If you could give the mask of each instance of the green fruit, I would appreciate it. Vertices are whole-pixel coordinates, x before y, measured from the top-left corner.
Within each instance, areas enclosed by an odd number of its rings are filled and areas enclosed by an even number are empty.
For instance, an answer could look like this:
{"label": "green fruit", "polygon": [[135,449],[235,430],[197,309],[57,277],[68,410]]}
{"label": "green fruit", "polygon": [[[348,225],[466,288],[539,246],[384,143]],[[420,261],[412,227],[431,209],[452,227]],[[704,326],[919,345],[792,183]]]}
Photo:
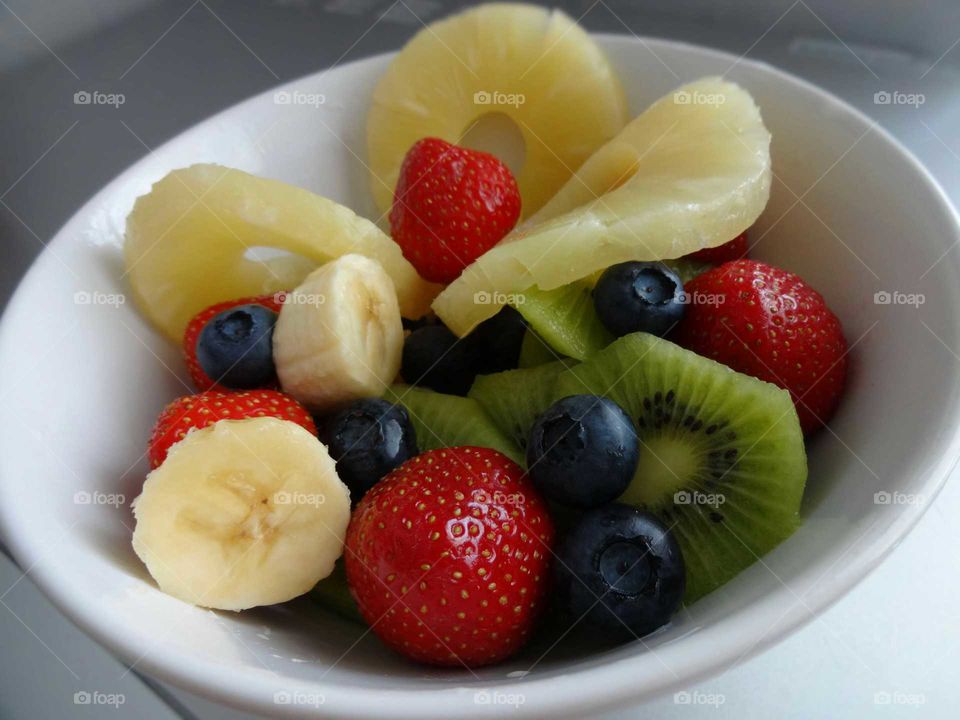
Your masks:
{"label": "green fruit", "polygon": [[518,361],[518,367],[523,368],[528,368],[537,366],[551,362],[561,358],[549,345],[532,330],[528,328],[525,333],[522,341],[520,353]]}
{"label": "green fruit", "polygon": [[593,304],[591,281],[583,280],[548,291],[531,288],[523,293],[523,302],[514,305],[534,331],[558,354],[582,360],[594,352],[606,346],[613,338],[597,317]]}
{"label": "green fruit", "polygon": [[635,477],[620,500],[653,511],[675,534],[682,547],[687,569],[687,604],[716,589],[791,535],[800,523],[799,510],[808,470],[800,425],[789,394],[771,384],[749,377],[652,335],[637,333],[622,337],[587,361],[559,377],[555,391],[559,396],[584,393],[584,386],[619,403],[635,421],[642,448]]}
{"label": "green fruit", "polygon": [[336,564],[332,573],[326,578],[320,581],[311,592],[310,597],[327,610],[335,613],[344,619],[359,623],[365,623],[350,592],[343,563],[342,557]]}
{"label": "green fruit", "polygon": [[697,276],[715,266],[687,258],[679,258],[677,259],[667,260],[661,261],[677,274],[684,286]]}
{"label": "green fruit", "polygon": [[537,417],[559,397],[554,394],[558,379],[573,363],[569,361],[557,361],[531,368],[512,370],[494,374],[477,376],[468,396],[475,399],[486,412],[498,429],[508,436],[518,448],[525,450],[530,430]]}
{"label": "green fruit", "polygon": [[430,390],[403,385],[393,385],[383,397],[388,401],[402,405],[407,410],[414,428],[420,452],[446,447],[476,446],[496,449],[519,464],[524,465],[524,453],[502,432],[474,399],[438,393]]}

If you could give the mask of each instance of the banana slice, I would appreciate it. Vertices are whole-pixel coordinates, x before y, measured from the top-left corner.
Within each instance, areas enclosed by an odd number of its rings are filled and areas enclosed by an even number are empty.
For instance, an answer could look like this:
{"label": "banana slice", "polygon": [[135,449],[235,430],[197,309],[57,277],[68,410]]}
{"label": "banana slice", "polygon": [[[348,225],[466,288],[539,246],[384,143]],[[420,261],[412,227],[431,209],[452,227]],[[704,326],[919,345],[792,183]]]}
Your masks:
{"label": "banana slice", "polygon": [[315,411],[323,411],[357,398],[381,396],[399,372],[403,342],[402,321],[392,281],[379,263],[364,256],[350,253],[316,269],[287,297],[282,307],[273,335],[275,365],[283,390]]}
{"label": "banana slice", "polygon": [[133,536],[133,547],[163,592],[198,606],[228,610],[238,610],[283,602],[308,592],[318,581],[329,575],[343,550],[343,541],[350,515],[349,490],[340,480],[325,446],[298,424],[273,418],[259,418],[237,421],[224,420],[190,433],[173,447],[161,466],[150,473],[134,506],[136,526]]}

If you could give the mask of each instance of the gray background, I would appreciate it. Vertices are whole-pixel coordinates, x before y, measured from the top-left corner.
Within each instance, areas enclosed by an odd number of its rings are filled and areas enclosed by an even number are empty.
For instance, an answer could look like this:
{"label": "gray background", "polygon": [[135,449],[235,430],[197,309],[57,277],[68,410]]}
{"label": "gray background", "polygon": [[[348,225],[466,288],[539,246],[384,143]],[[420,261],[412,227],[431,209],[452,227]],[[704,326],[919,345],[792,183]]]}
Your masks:
{"label": "gray background", "polygon": [[[277,0],[270,2],[115,0],[0,1],[0,304],[4,303],[33,258],[77,208],[117,173],[194,122],[275,84],[341,62],[399,47],[417,28],[465,3],[430,0]],[[960,510],[960,493],[954,480],[914,532],[877,573],[817,621],[770,652],[692,690],[723,695],[723,706],[684,706],[666,698],[617,717],[844,717],[955,717],[960,694],[956,686],[960,626],[953,598],[960,596],[960,562],[953,520]],[[789,0],[733,2],[586,0],[558,3],[590,30],[667,37],[706,45],[776,64],[835,92],[880,121],[914,151],[958,202],[960,193],[960,3]],[[0,718],[69,717],[236,718],[232,713],[148,682],[177,708],[171,711],[138,679],[93,645],[49,607],[15,565],[0,557]],[[75,706],[71,694],[83,689],[123,693],[127,702],[120,708]],[[118,109],[73,104],[74,93],[85,90],[124,94],[126,102]],[[874,104],[876,91],[922,93],[925,101],[919,108]],[[924,706],[876,704],[877,692],[924,696]],[[77,677],[68,667],[84,667],[84,677]]]}

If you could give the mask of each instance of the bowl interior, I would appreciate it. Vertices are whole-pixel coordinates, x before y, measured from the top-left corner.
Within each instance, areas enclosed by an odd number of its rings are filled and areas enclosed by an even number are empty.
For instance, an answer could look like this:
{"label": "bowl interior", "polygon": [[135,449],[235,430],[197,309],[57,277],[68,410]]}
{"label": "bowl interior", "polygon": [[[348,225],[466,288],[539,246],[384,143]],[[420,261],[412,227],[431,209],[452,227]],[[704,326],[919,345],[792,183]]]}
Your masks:
{"label": "bowl interior", "polygon": [[[127,298],[120,253],[125,217],[135,198],[170,169],[198,162],[219,162],[307,187],[377,219],[367,187],[363,118],[372,88],[389,59],[381,56],[295,81],[286,90],[325,95],[323,106],[276,103],[273,93],[252,99],[186,132],[137,164],[97,195],[58,235],[32,269],[6,312],[0,342],[0,517],[4,537],[21,564],[71,617],[135,666],[232,703],[290,714],[298,709],[271,706],[274,691],[316,689],[331,712],[388,717],[472,716],[483,711],[474,689],[513,686],[526,697],[519,714],[570,713],[680,685],[773,642],[850,587],[907,531],[944,480],[957,454],[958,330],[949,309],[958,306],[957,224],[951,209],[921,168],[892,140],[863,117],[823,92],[765,66],[673,42],[602,37],[627,89],[633,113],[686,80],[725,72],[752,92],[773,135],[774,181],[771,201],[753,234],[755,256],[795,270],[821,291],[844,323],[853,358],[848,391],[838,416],[809,446],[810,474],[802,528],[789,541],[720,590],[683,612],[669,628],[642,643],[585,652],[584,639],[574,634],[554,645],[540,643],[510,663],[474,673],[437,671],[409,664],[388,653],[366,630],[328,615],[306,600],[238,615],[196,609],[159,593],[130,548],[130,504],[146,471],[144,444],[159,408],[189,388],[179,353],[148,326]],[[584,683],[562,682],[571,672],[582,672]]]}

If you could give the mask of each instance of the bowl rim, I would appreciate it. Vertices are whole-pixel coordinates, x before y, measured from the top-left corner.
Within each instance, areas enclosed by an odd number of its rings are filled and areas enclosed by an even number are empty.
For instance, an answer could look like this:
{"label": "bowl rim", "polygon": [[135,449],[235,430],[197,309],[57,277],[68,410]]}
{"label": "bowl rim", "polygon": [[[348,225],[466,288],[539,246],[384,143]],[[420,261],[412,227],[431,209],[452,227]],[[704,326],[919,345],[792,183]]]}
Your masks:
{"label": "bowl rim", "polygon": [[[616,709],[692,685],[722,670],[735,660],[738,664],[759,654],[810,622],[839,600],[880,564],[919,520],[960,461],[960,430],[958,426],[926,482],[926,504],[902,505],[894,519],[856,560],[833,572],[829,583],[818,581],[821,591],[807,602],[793,604],[783,613],[778,591],[750,604],[753,619],[764,614],[770,622],[761,623],[735,615],[733,620],[702,628],[696,634],[719,651],[693,661],[684,656],[685,674],[673,678],[659,677],[640,682],[629,670],[637,655],[609,660],[592,667],[534,680],[492,682],[484,686],[443,684],[434,689],[386,689],[283,679],[286,692],[323,693],[323,713],[345,718],[418,718],[442,715],[467,719],[490,716],[489,706],[464,702],[466,695],[493,688],[497,692],[522,694],[526,702],[514,710],[515,717],[570,717]],[[274,704],[278,677],[261,669],[228,673],[213,661],[147,646],[145,638],[124,636],[96,611],[96,603],[79,600],[39,563],[41,553],[18,531],[17,515],[0,501],[0,531],[14,559],[59,611],[100,644],[154,677],[214,701],[243,710],[288,717],[317,716],[313,706]],[[769,64],[700,45],[661,38],[609,33],[590,33],[605,50],[639,43],[655,49],[696,53],[709,60],[747,66],[770,75],[868,127],[913,170],[915,183],[937,204],[960,238],[960,216],[935,178],[900,141],[858,109],[816,85]],[[152,157],[190,133],[212,124],[241,107],[330,71],[322,68],[241,101],[185,129],[120,173],[82,206],[53,237],[48,246],[75,234],[73,229]],[[7,349],[15,347],[10,318],[22,312],[26,294],[23,289],[42,280],[40,259],[51,254],[49,247],[36,258],[14,292],[0,320],[0,365]],[[396,52],[385,52],[336,66],[338,70],[382,61]],[[677,653],[676,643],[657,648],[657,654]],[[566,682],[575,673],[578,683]]]}

